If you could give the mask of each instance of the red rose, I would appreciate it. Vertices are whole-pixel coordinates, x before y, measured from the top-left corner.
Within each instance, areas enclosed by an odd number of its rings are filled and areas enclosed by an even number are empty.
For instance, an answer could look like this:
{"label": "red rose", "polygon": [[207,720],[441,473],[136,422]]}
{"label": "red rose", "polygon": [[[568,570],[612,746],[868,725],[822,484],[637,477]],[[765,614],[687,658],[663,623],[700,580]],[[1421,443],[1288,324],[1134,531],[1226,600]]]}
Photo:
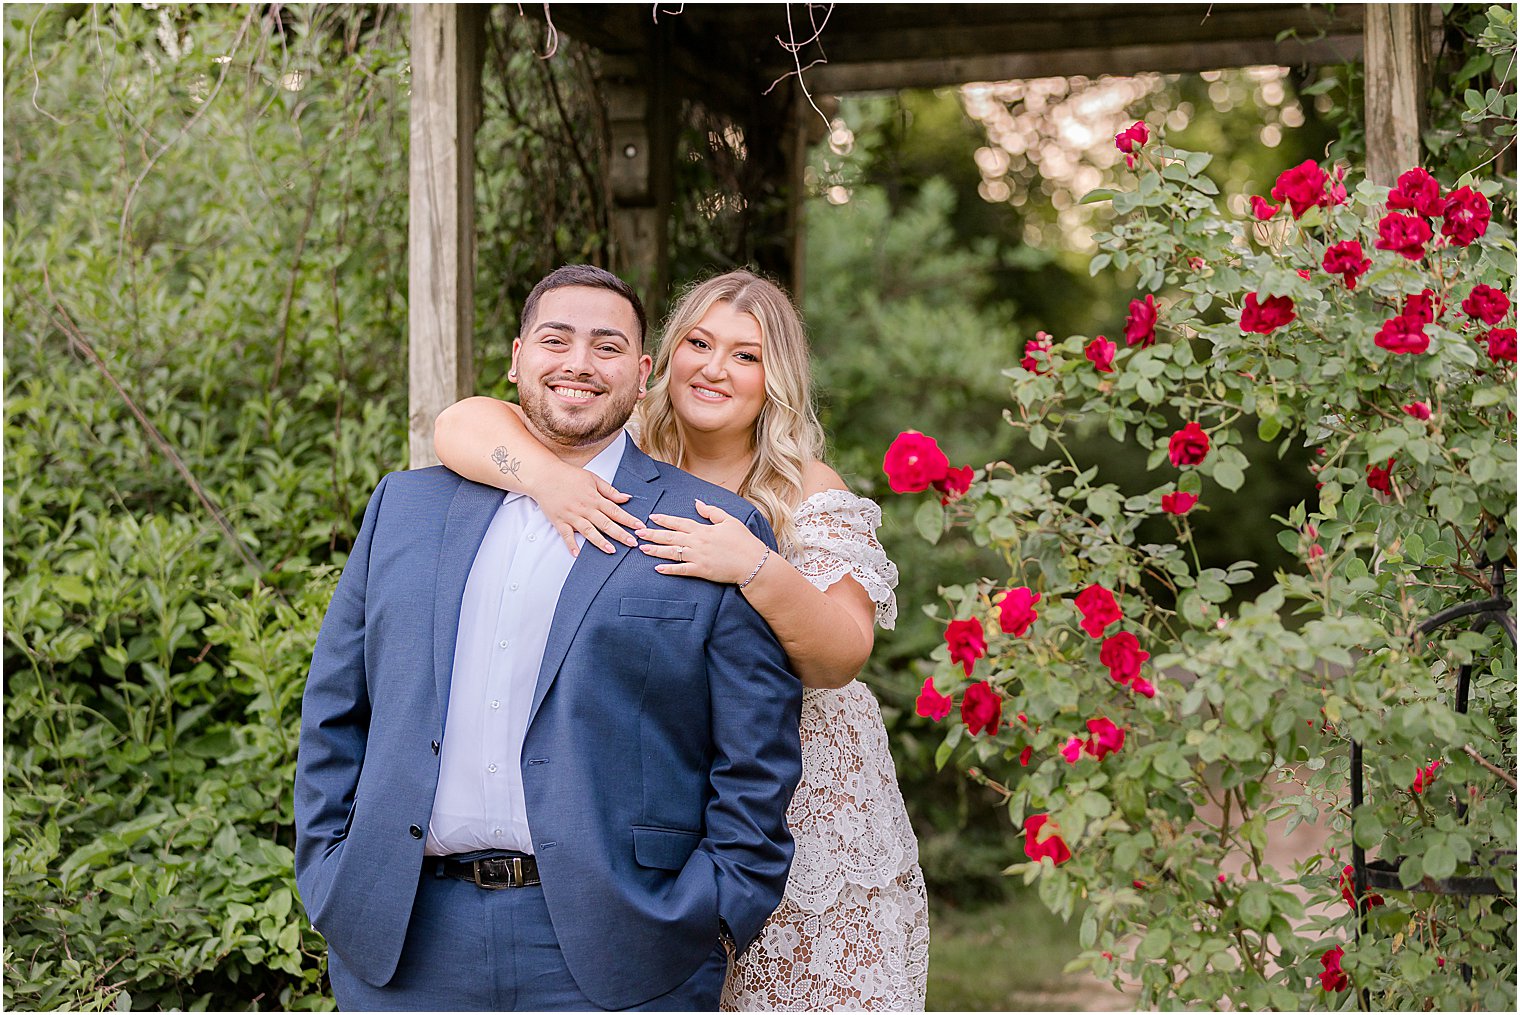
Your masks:
{"label": "red rose", "polygon": [[1268,221],[1280,210],[1280,205],[1274,206],[1258,196],[1253,195],[1250,199],[1250,204],[1252,216],[1259,221]]}
{"label": "red rose", "polygon": [[979,618],[962,619],[949,622],[945,635],[952,662],[963,665],[966,675],[970,676],[976,660],[986,654],[986,644],[983,628]]}
{"label": "red rose", "polygon": [[1379,236],[1374,245],[1377,249],[1392,251],[1410,260],[1418,260],[1425,255],[1425,244],[1430,241],[1433,235],[1431,228],[1426,221],[1418,217],[1398,212],[1390,212],[1379,222]]}
{"label": "red rose", "polygon": [[1489,359],[1495,362],[1507,361],[1512,363],[1516,362],[1516,328],[1497,328],[1490,330],[1484,340],[1487,345]]}
{"label": "red rose", "polygon": [[1108,754],[1116,752],[1123,747],[1126,733],[1107,718],[1099,717],[1087,721],[1086,725],[1091,735],[1085,746],[1087,752],[1100,761]]}
{"label": "red rose", "polygon": [[1399,315],[1387,320],[1374,338],[1375,345],[1395,354],[1423,353],[1428,350],[1430,339],[1424,332],[1424,323],[1417,318],[1404,315]]}
{"label": "red rose", "polygon": [[1258,303],[1258,293],[1247,293],[1240,320],[1241,330],[1249,333],[1268,334],[1277,328],[1292,322],[1296,317],[1293,300],[1286,296],[1272,296]]}
{"label": "red rose", "polygon": [[1441,215],[1445,204],[1441,196],[1439,183],[1425,170],[1416,167],[1399,176],[1395,188],[1390,192],[1387,202],[1388,209],[1412,211],[1428,218]]}
{"label": "red rose", "polygon": [[1111,678],[1122,685],[1131,684],[1140,674],[1141,666],[1151,656],[1142,649],[1135,635],[1126,631],[1121,631],[1103,641],[1100,651],[1100,662],[1108,668]]}
{"label": "red rose", "polygon": [[1206,458],[1211,446],[1208,436],[1196,422],[1189,422],[1183,428],[1172,435],[1169,441],[1169,457],[1175,468],[1200,464]]}
{"label": "red rose", "polygon": [[1161,506],[1165,512],[1179,516],[1187,514],[1200,499],[1197,495],[1178,491],[1161,495]]}
{"label": "red rose", "polygon": [[1083,752],[1083,740],[1073,735],[1059,751],[1068,764],[1075,765]]}
{"label": "red rose", "polygon": [[1461,304],[1462,309],[1468,317],[1490,325],[1499,324],[1507,314],[1511,305],[1509,298],[1504,292],[1484,284],[1478,284]]}
{"label": "red rose", "polygon": [[1364,256],[1363,248],[1358,240],[1348,240],[1334,244],[1327,249],[1322,262],[1324,269],[1331,274],[1341,274],[1346,288],[1350,290],[1355,289],[1358,278],[1370,268],[1372,262]]}
{"label": "red rose", "polygon": [[1422,325],[1427,325],[1433,323],[1437,316],[1444,315],[1445,307],[1443,303],[1439,308],[1439,314],[1435,303],[1434,294],[1430,289],[1424,289],[1420,293],[1405,295],[1400,315],[1417,320]]}
{"label": "red rose", "polygon": [[1077,594],[1073,603],[1083,616],[1080,626],[1094,639],[1100,638],[1107,627],[1123,617],[1113,593],[1099,585],[1090,585]]}
{"label": "red rose", "polygon": [[1324,970],[1319,976],[1323,989],[1327,992],[1338,992],[1346,990],[1350,984],[1348,978],[1341,968],[1341,961],[1343,954],[1343,947],[1338,945],[1322,954],[1321,961]]}
{"label": "red rose", "polygon": [[1021,752],[1019,759],[1021,767],[1027,767],[1032,756],[1032,746],[1025,746]]}
{"label": "red rose", "polygon": [[963,696],[961,711],[962,720],[970,734],[974,736],[984,730],[990,735],[996,735],[999,728],[1002,704],[1002,699],[991,687],[987,681],[981,681],[968,687]]}
{"label": "red rose", "polygon": [[1025,850],[1030,859],[1037,861],[1049,856],[1055,866],[1070,860],[1072,853],[1058,833],[1058,826],[1049,820],[1049,814],[1027,816],[1024,827],[1026,837]]}
{"label": "red rose", "polygon": [[1366,465],[1366,482],[1369,488],[1385,494],[1392,494],[1391,472],[1393,468],[1394,458],[1389,458],[1386,467],[1381,467],[1371,464]]}
{"label": "red rose", "polygon": [[913,493],[925,490],[932,483],[945,478],[949,469],[948,460],[934,439],[919,432],[910,430],[900,433],[887,450],[883,465],[891,489],[897,493]]}
{"label": "red rose", "polygon": [[[1042,374],[1049,371],[1048,354],[1052,344],[1051,336],[1042,331],[1036,333],[1035,337],[1026,341],[1023,357],[1020,362],[1025,369],[1037,374]],[[1041,360],[1045,361],[1044,367],[1041,366]]]}
{"label": "red rose", "polygon": [[1315,560],[1324,556],[1326,550],[1321,546],[1317,544],[1310,546],[1308,556],[1310,560]]}
{"label": "red rose", "polygon": [[941,504],[947,504],[960,498],[969,490],[973,476],[973,469],[969,466],[955,468],[949,468],[943,478],[934,481],[931,485],[942,494],[941,499]]}
{"label": "red rose", "polygon": [[1106,373],[1113,372],[1113,362],[1118,346],[1100,334],[1085,346],[1085,355],[1093,364],[1097,371]]}
{"label": "red rose", "polygon": [[1283,172],[1278,178],[1270,193],[1272,198],[1289,203],[1292,215],[1296,220],[1311,208],[1325,204],[1327,200],[1325,191],[1329,178],[1313,160],[1307,160],[1299,165]]}
{"label": "red rose", "polygon": [[1024,636],[1038,616],[1033,607],[1042,597],[1025,586],[1009,589],[999,600],[999,623],[1005,633],[1018,637]]}
{"label": "red rose", "polygon": [[1136,162],[1136,152],[1149,141],[1149,133],[1146,124],[1142,121],[1138,121],[1115,136],[1115,147],[1124,154],[1127,167],[1133,168]]}
{"label": "red rose", "polygon": [[1302,279],[1309,282],[1312,278],[1312,272],[1305,269],[1296,269],[1296,274]]}
{"label": "red rose", "polygon": [[938,693],[934,686],[932,678],[926,678],[922,689],[916,700],[916,714],[939,722],[948,716],[953,706],[953,697]]}
{"label": "red rose", "polygon": [[1430,419],[1432,414],[1430,406],[1426,403],[1421,401],[1416,401],[1402,406],[1402,411],[1414,418],[1421,420],[1426,420]]}
{"label": "red rose", "polygon": [[1421,794],[1432,783],[1442,762],[1437,760],[1418,770],[1411,788],[1412,793]]}
{"label": "red rose", "polygon": [[1143,677],[1135,677],[1130,685],[1131,690],[1149,699],[1153,699],[1156,695],[1156,691],[1153,685]]}
{"label": "red rose", "polygon": [[1444,208],[1444,218],[1441,231],[1453,244],[1461,246],[1469,245],[1485,233],[1490,222],[1491,212],[1488,200],[1481,194],[1468,187],[1462,187],[1452,191],[1448,196]]}
{"label": "red rose", "polygon": [[1335,206],[1346,203],[1348,199],[1348,193],[1343,181],[1346,174],[1346,166],[1339,166],[1337,168],[1334,182],[1328,187],[1326,201],[1326,205]]}
{"label": "red rose", "polygon": [[1154,295],[1148,293],[1143,300],[1131,300],[1124,330],[1127,345],[1132,347],[1139,344],[1142,348],[1152,346],[1156,341],[1155,328],[1158,318]]}
{"label": "red rose", "polygon": [[[1353,894],[1354,882],[1354,866],[1349,864],[1342,869],[1340,886],[1343,898],[1349,906],[1356,910]],[[1382,895],[1368,892],[1364,899],[1368,907],[1385,905]]]}

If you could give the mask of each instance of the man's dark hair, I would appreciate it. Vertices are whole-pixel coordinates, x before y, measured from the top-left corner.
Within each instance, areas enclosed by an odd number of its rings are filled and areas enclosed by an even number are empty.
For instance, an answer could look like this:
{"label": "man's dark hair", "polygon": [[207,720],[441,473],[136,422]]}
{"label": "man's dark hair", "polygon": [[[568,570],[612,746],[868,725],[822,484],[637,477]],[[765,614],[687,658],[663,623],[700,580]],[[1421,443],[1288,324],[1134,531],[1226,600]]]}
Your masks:
{"label": "man's dark hair", "polygon": [[545,293],[560,288],[580,286],[605,289],[615,293],[627,300],[635,312],[639,333],[637,337],[638,346],[642,348],[647,330],[646,312],[641,300],[633,288],[612,273],[592,265],[563,265],[546,276],[536,284],[523,304],[519,334],[524,335],[529,331],[535,319],[539,300]]}

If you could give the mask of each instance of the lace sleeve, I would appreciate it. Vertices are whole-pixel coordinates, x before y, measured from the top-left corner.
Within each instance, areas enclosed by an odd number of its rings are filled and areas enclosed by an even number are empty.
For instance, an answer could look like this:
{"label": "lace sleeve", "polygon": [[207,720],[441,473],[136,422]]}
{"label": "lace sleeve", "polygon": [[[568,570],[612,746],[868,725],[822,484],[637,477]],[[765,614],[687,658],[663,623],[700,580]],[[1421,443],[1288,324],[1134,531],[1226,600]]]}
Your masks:
{"label": "lace sleeve", "polygon": [[795,519],[798,540],[802,548],[794,565],[815,587],[825,590],[847,575],[859,582],[876,606],[875,619],[880,628],[894,628],[897,613],[894,590],[898,582],[898,569],[887,556],[875,534],[881,523],[881,512],[877,503],[844,490],[830,489],[812,495],[799,506]]}

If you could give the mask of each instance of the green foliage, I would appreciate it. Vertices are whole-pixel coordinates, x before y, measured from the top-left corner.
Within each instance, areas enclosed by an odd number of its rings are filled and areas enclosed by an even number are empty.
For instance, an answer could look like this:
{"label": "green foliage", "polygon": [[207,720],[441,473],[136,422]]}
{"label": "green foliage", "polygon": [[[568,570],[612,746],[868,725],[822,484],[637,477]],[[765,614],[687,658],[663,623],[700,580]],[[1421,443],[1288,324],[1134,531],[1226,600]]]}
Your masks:
{"label": "green foliage", "polygon": [[[1084,355],[1089,334],[1054,341],[1047,373],[1009,367],[1014,402],[1005,419],[1055,459],[1023,471],[993,463],[945,514],[949,525],[1002,558],[997,576],[946,585],[940,617],[979,617],[990,645],[969,681],[942,645],[932,653],[935,687],[951,694],[985,678],[1002,694],[1002,730],[972,737],[954,716],[940,752],[1000,793],[1012,822],[1047,813],[1075,855],[1064,864],[1014,863],[1054,914],[1071,919],[1082,900],[1080,967],[1141,984],[1140,1004],[1294,1008],[1355,1002],[1319,988],[1320,956],[1334,942],[1346,946],[1345,971],[1376,1007],[1513,1008],[1516,793],[1472,756],[1514,771],[1515,649],[1497,629],[1414,638],[1418,624],[1440,610],[1496,594],[1481,558],[1515,563],[1514,364],[1485,355],[1485,326],[1467,325],[1459,305],[1477,283],[1514,291],[1514,211],[1498,181],[1464,180],[1496,202],[1493,224],[1472,247],[1438,246],[1417,263],[1374,248],[1388,190],[1362,182],[1344,202],[1264,224],[1223,212],[1203,154],[1171,147],[1163,135],[1147,148],[1133,184],[1110,197],[1121,217],[1105,235],[1093,271],[1128,267],[1162,307],[1159,344],[1119,349],[1112,374],[1098,373]],[[1321,450],[1318,494],[1279,517],[1282,545],[1298,557],[1257,597],[1235,599],[1258,565],[1243,558],[1208,567],[1197,555],[1190,516],[1167,515],[1159,497],[1178,489],[1200,494],[1205,512],[1222,489],[1240,489],[1253,465],[1239,450],[1250,431],[1285,452],[1304,443]],[[1153,655],[1143,673],[1160,692],[1149,699],[1108,674],[1098,639],[1079,629],[1075,594],[1092,584],[1116,591],[1127,630]],[[1360,936],[1337,880],[1353,839],[1403,877]],[[1104,424],[1153,475],[1147,489],[1128,493],[1068,451],[1084,422]],[[1426,354],[1392,355],[1372,342],[1382,323],[1424,287],[1443,305]],[[1267,840],[1305,820],[1327,823],[1334,852],[1283,872],[1266,859]],[[1059,750],[1098,716],[1113,719],[1129,736],[1117,754],[1068,761]],[[1353,291],[1317,267],[1329,243],[1359,237],[1373,265]],[[1239,309],[1249,293],[1292,297],[1297,319],[1258,335],[1242,331]],[[999,633],[998,592],[1021,585],[1042,594],[1037,622],[1025,637]],[[1212,447],[1200,464],[1174,468],[1167,450],[1179,420],[1201,423]],[[1492,876],[1500,897],[1432,895],[1424,877]],[[1367,798],[1353,813],[1347,799],[1348,739],[1366,746]],[[1475,664],[1470,712],[1451,709],[1457,667]],[[1392,494],[1374,494],[1366,470],[1395,458]],[[1269,510],[1234,517],[1236,528],[1271,527]],[[1433,407],[1429,421],[1414,420],[1400,407],[1418,399]],[[1416,772],[1439,759],[1435,782],[1414,790]]]}
{"label": "green foliage", "polygon": [[[315,633],[369,489],[403,458],[402,358],[395,355],[405,323],[405,32],[396,10],[188,7],[9,8],[5,9],[6,157],[5,718],[6,1008],[320,1008],[323,947],[296,898],[292,867],[292,785],[300,695]],[[130,411],[134,404],[184,466],[182,471]],[[226,517],[224,533],[201,498]]]}

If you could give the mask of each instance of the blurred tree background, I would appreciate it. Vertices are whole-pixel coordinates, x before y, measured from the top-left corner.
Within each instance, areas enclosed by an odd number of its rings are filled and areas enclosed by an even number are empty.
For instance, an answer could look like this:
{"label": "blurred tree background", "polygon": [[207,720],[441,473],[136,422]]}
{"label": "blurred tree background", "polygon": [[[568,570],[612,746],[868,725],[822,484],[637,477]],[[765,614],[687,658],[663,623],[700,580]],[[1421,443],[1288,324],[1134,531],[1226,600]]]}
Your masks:
{"label": "blurred tree background", "polygon": [[[5,909],[4,1006],[28,1008],[321,1008],[321,941],[304,921],[291,876],[291,792],[299,702],[314,635],[373,483],[405,462],[408,65],[404,6],[7,5],[5,39]],[[999,872],[1014,859],[1007,823],[954,771],[938,773],[924,722],[911,713],[922,658],[941,636],[920,608],[981,567],[974,546],[925,546],[879,474],[882,451],[902,428],[935,433],[955,464],[1043,460],[1002,424],[1008,379],[1034,334],[1119,334],[1135,283],[1111,272],[1090,278],[1091,235],[1109,212],[1079,199],[1121,171],[1112,133],[1142,116],[1182,146],[1216,154],[1209,171],[1223,187],[1265,194],[1280,169],[1330,151],[1356,153],[1357,78],[1352,68],[1008,82],[850,99],[840,105],[810,163],[803,292],[833,460],[854,488],[884,502],[884,541],[902,570],[899,629],[882,636],[865,678],[882,700],[941,930],[956,926],[953,910],[1019,903]],[[531,284],[561,262],[608,260],[605,132],[590,54],[568,38],[545,60],[543,25],[495,4],[487,39],[478,158],[477,372],[481,392],[501,395],[517,311]],[[724,198],[745,168],[743,142],[695,106],[684,111],[671,259],[678,284],[736,264],[745,211]],[[1259,449],[1247,487],[1192,519],[1228,560],[1251,556],[1268,572],[1282,557],[1269,532],[1232,524],[1238,508],[1284,510],[1312,488],[1305,458]],[[1127,473],[1106,433],[1091,433],[1078,452],[1119,483],[1144,484],[1141,462]],[[960,993],[937,984],[930,1005],[995,1007],[1008,993]],[[937,950],[939,968],[985,979],[976,962]],[[1033,979],[1060,964],[1059,940]],[[1019,939],[1017,917],[991,922]]]}

